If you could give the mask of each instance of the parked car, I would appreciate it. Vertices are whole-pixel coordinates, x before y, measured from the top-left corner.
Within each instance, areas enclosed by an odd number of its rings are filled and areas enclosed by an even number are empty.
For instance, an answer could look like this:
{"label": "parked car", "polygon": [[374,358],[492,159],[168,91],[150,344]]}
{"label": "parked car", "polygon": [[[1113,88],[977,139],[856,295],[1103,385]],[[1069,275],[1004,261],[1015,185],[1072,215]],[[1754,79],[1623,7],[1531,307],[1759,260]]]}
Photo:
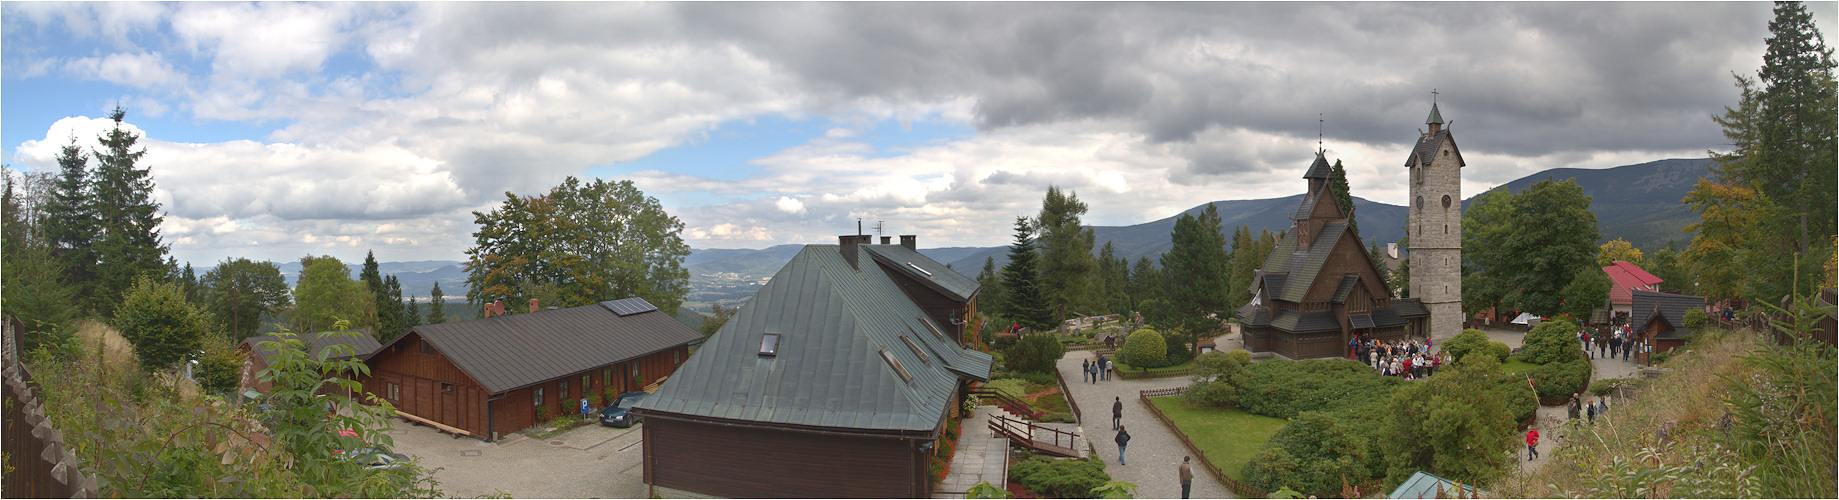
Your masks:
{"label": "parked car", "polygon": [[607,407],[600,412],[600,420],[602,425],[616,427],[629,427],[643,419],[639,416],[630,414],[629,410],[637,403],[650,394],[645,392],[629,392],[620,395],[616,403]]}
{"label": "parked car", "polygon": [[390,453],[377,448],[363,448],[341,453],[336,454],[340,459],[357,463],[369,469],[378,470],[393,470],[403,468],[410,459],[407,455],[399,453]]}

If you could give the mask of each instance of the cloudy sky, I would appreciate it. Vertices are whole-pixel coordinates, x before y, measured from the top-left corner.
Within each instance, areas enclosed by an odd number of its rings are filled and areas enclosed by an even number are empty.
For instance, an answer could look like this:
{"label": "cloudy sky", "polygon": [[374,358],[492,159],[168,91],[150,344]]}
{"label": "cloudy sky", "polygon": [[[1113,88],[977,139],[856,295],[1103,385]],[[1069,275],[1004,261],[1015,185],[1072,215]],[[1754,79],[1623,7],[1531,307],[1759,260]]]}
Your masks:
{"label": "cloudy sky", "polygon": [[[473,211],[491,209],[509,193],[538,195],[568,176],[630,179],[686,224],[684,239],[695,248],[761,248],[775,244],[822,242],[884,220],[889,234],[920,233],[922,247],[1006,245],[1014,216],[1035,213],[1047,185],[1070,189],[1091,206],[1087,224],[1125,225],[1158,219],[1209,201],[1299,194],[1320,130],[1330,158],[1345,161],[1355,196],[1400,205],[1407,197],[1402,162],[1431,108],[1432,89],[1466,156],[1464,196],[1540,170],[1558,167],[1605,168],[1728,148],[1709,116],[1737,100],[1730,73],[1753,74],[1760,66],[1772,6],[1765,3],[1218,3],[1132,4],[668,3],[8,3],[0,4],[0,146],[13,168],[55,170],[55,150],[72,139],[91,145],[118,103],[141,134],[166,217],[163,232],[177,259],[205,266],[230,256],[293,261],[310,252],[354,259],[373,248],[381,261],[458,260],[473,243]],[[1836,10],[1831,2],[1810,5],[1830,40]]]}

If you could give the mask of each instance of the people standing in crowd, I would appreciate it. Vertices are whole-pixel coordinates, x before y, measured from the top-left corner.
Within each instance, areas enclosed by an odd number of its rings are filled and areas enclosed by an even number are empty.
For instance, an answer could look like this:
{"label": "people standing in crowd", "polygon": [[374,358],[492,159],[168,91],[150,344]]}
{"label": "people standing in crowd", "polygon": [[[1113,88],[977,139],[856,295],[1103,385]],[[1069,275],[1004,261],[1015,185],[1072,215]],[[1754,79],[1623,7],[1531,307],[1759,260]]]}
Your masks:
{"label": "people standing in crowd", "polygon": [[1629,354],[1630,348],[1635,341],[1631,335],[1625,342],[1625,346],[1622,353],[1623,359],[1625,362],[1629,361]]}
{"label": "people standing in crowd", "polygon": [[1090,382],[1092,377],[1091,362],[1090,360],[1082,360],[1082,366],[1081,370],[1082,376],[1082,381]]}
{"label": "people standing in crowd", "polygon": [[1579,419],[1581,415],[1581,403],[1577,395],[1572,395],[1568,408],[1568,418],[1573,421]]}
{"label": "people standing in crowd", "polygon": [[1109,380],[1109,374],[1112,368],[1113,361],[1106,356],[1100,355],[1099,358],[1100,364],[1099,371],[1101,380]]}
{"label": "people standing in crowd", "polygon": [[1191,456],[1184,456],[1182,464],[1178,467],[1178,473],[1182,490],[1182,494],[1181,498],[1185,499],[1190,498],[1192,479],[1193,477],[1190,466]]}
{"label": "people standing in crowd", "polygon": [[1119,452],[1119,465],[1127,465],[1125,458],[1125,453],[1127,445],[1131,438],[1123,426],[1119,425],[1117,429],[1117,433],[1114,440],[1118,446]]}
{"label": "people standing in crowd", "polygon": [[1087,366],[1087,372],[1091,375],[1090,380],[1091,384],[1096,384],[1099,373],[1099,369],[1096,363],[1092,363]]}
{"label": "people standing in crowd", "polygon": [[1609,344],[1606,340],[1606,334],[1599,331],[1596,336],[1597,336],[1598,357],[1607,358]]}
{"label": "people standing in crowd", "polygon": [[1596,403],[1593,401],[1586,405],[1586,409],[1585,412],[1589,423],[1594,425],[1594,419],[1596,415],[1597,411]]}

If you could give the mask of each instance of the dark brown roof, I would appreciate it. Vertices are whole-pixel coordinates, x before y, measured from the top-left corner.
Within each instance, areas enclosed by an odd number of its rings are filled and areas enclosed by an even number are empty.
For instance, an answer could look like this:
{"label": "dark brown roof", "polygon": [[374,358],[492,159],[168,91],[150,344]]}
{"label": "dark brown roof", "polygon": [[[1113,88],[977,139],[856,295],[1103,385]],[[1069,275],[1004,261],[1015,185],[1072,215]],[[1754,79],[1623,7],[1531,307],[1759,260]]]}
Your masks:
{"label": "dark brown roof", "polygon": [[615,301],[626,312],[634,310],[633,298],[571,308],[456,322],[416,326],[391,344],[419,335],[493,395],[684,345],[702,339],[701,334],[655,308],[622,316],[613,310]]}
{"label": "dark brown roof", "polygon": [[1332,175],[1332,168],[1325,158],[1324,154],[1318,150],[1318,154],[1304,176],[1305,179],[1329,179]]}
{"label": "dark brown roof", "polygon": [[1642,330],[1638,333],[1644,333],[1655,318],[1661,319],[1669,327],[1657,333],[1656,338],[1664,338],[1679,339],[1692,332],[1685,330],[1684,317],[1686,312],[1696,308],[1702,309],[1705,303],[1704,297],[1652,292],[1637,290],[1633,292],[1632,315],[1640,319],[1634,325]]}
{"label": "dark brown roof", "polygon": [[1450,140],[1452,154],[1456,155],[1458,167],[1467,165],[1462,159],[1459,149],[1454,143],[1453,136],[1447,128],[1432,134],[1425,134],[1421,136],[1410,155],[1404,163],[1404,166],[1412,166],[1415,158],[1418,165],[1429,165],[1437,154],[1445,138]]}
{"label": "dark brown roof", "polygon": [[[350,345],[353,350],[352,354],[330,356],[330,360],[341,360],[355,357],[360,358],[366,357],[379,349],[380,345],[369,333],[367,329],[353,329],[334,332],[324,332],[316,334],[304,334],[296,335],[304,344],[304,350],[317,360],[326,361],[327,348],[337,345]],[[280,340],[277,334],[268,334],[247,338],[240,344],[261,355],[264,362],[271,363],[276,352],[272,349],[263,348],[261,343]]]}
{"label": "dark brown roof", "polygon": [[1346,232],[1346,220],[1338,220],[1325,223],[1314,237],[1308,251],[1298,251],[1298,234],[1293,231],[1286,234],[1285,239],[1276,246],[1267,259],[1262,268],[1267,280],[1277,273],[1287,274],[1286,281],[1297,286],[1284,286],[1281,291],[1274,291],[1265,300],[1279,300],[1291,302],[1301,302],[1320,270],[1333,251],[1334,245]]}

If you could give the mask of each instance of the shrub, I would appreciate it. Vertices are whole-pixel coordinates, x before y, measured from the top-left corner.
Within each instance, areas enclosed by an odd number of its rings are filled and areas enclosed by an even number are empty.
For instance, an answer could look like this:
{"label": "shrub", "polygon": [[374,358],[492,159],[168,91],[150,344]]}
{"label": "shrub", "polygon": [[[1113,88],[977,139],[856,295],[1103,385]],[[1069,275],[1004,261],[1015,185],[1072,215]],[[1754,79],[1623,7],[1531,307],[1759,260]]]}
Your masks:
{"label": "shrub", "polygon": [[1177,336],[1172,335],[1165,337],[1166,354],[1163,366],[1175,366],[1186,362],[1193,358],[1193,354],[1190,349],[1190,347]]}
{"label": "shrub", "polygon": [[1251,364],[1251,355],[1249,351],[1244,350],[1240,350],[1234,350],[1227,353],[1227,356],[1237,361],[1242,366]]}
{"label": "shrub", "polygon": [[1057,361],[1065,354],[1066,348],[1051,334],[1037,333],[1027,335],[1005,351],[1005,362],[1010,370],[1029,373],[1050,373],[1055,369]]}
{"label": "shrub", "polygon": [[1536,327],[1525,336],[1525,345],[1521,353],[1521,359],[1534,364],[1549,364],[1557,362],[1566,362],[1586,357],[1576,336],[1578,329],[1577,324],[1566,318],[1561,317],[1543,323]]}
{"label": "shrub", "polygon": [[1024,486],[1036,493],[1053,498],[1092,498],[1091,490],[1111,480],[1110,476],[1104,472],[1105,464],[1101,461],[1088,459],[1056,460],[1046,457],[1033,457],[1011,464],[1009,471],[1011,480]]}
{"label": "shrub", "polygon": [[208,393],[221,393],[234,391],[240,381],[242,364],[238,358],[235,347],[228,338],[220,335],[208,335],[203,344],[203,352],[200,358],[196,378],[201,387]]}
{"label": "shrub", "polygon": [[1027,392],[1026,388],[1029,382],[1025,380],[1013,378],[993,380],[983,385],[984,388],[994,390],[1008,395],[1019,400],[1027,396]]}
{"label": "shrub", "polygon": [[1250,356],[1244,351],[1234,351],[1230,353],[1211,352],[1203,354],[1195,359],[1196,370],[1195,381],[1183,395],[1191,402],[1202,405],[1220,407],[1235,408],[1239,406],[1238,392],[1246,385],[1246,374],[1244,368]]}
{"label": "shrub", "polygon": [[199,350],[206,327],[203,313],[196,306],[185,300],[183,291],[176,285],[141,277],[127,293],[117,311],[113,324],[132,345],[142,369],[149,372],[168,368],[192,355]]}
{"label": "shrub", "polygon": [[545,406],[538,406],[535,410],[536,421],[539,423],[544,423],[553,419],[554,415],[552,408]]}
{"label": "shrub", "polygon": [[1512,349],[1506,343],[1498,341],[1493,341],[1486,344],[1487,351],[1493,355],[1497,362],[1505,362],[1508,357],[1512,354]]}
{"label": "shrub", "polygon": [[[1525,377],[1508,374],[1501,374],[1489,377],[1495,384],[1490,388],[1489,399],[1502,402],[1511,414],[1514,422],[1522,422],[1535,416],[1540,404],[1533,389],[1527,386]],[[1485,371],[1498,371],[1498,363],[1492,368]]]}
{"label": "shrub", "polygon": [[1029,373],[1005,372],[991,376],[993,380],[1020,380],[1035,384],[1046,385],[1057,385],[1057,379],[1053,373]]}
{"label": "shrub", "polygon": [[1498,363],[1491,359],[1473,356],[1424,381],[1403,385],[1393,393],[1384,410],[1372,416],[1384,434],[1381,441],[1388,469],[1385,488],[1392,489],[1419,470],[1468,484],[1488,484],[1505,473],[1513,462],[1516,439],[1514,412],[1488,390],[1497,387]]}
{"label": "shrub", "polygon": [[1533,370],[1529,375],[1532,379],[1540,397],[1559,397],[1574,394],[1586,388],[1591,374],[1591,367],[1588,360],[1581,359],[1550,363]]}
{"label": "shrub", "polygon": [[1684,315],[1683,322],[1686,329],[1695,331],[1704,329],[1710,317],[1701,309],[1690,309]]}
{"label": "shrub", "polygon": [[1250,413],[1279,418],[1291,418],[1304,411],[1333,411],[1387,398],[1403,380],[1382,376],[1362,363],[1345,359],[1296,360],[1268,360],[1246,366],[1245,386],[1238,394],[1240,408]]}
{"label": "shrub", "polygon": [[1469,353],[1478,350],[1487,350],[1490,341],[1485,332],[1475,329],[1466,329],[1457,335],[1444,342],[1441,348],[1442,352],[1450,354],[1452,362],[1457,361]]}
{"label": "shrub", "polygon": [[1590,383],[1588,391],[1597,397],[1605,396],[1614,389],[1615,385],[1625,381],[1624,379],[1600,379]]}
{"label": "shrub", "polygon": [[1375,475],[1367,467],[1372,454],[1368,441],[1355,431],[1357,424],[1324,413],[1311,411],[1299,414],[1269,439],[1257,457],[1244,466],[1243,473],[1251,485],[1269,491],[1286,487],[1305,492],[1322,492],[1338,490],[1343,479],[1356,484],[1365,481]]}
{"label": "shrub", "polygon": [[1161,334],[1152,329],[1144,328],[1131,333],[1118,353],[1119,358],[1122,362],[1138,368],[1154,368],[1164,366],[1167,358],[1167,345]]}

